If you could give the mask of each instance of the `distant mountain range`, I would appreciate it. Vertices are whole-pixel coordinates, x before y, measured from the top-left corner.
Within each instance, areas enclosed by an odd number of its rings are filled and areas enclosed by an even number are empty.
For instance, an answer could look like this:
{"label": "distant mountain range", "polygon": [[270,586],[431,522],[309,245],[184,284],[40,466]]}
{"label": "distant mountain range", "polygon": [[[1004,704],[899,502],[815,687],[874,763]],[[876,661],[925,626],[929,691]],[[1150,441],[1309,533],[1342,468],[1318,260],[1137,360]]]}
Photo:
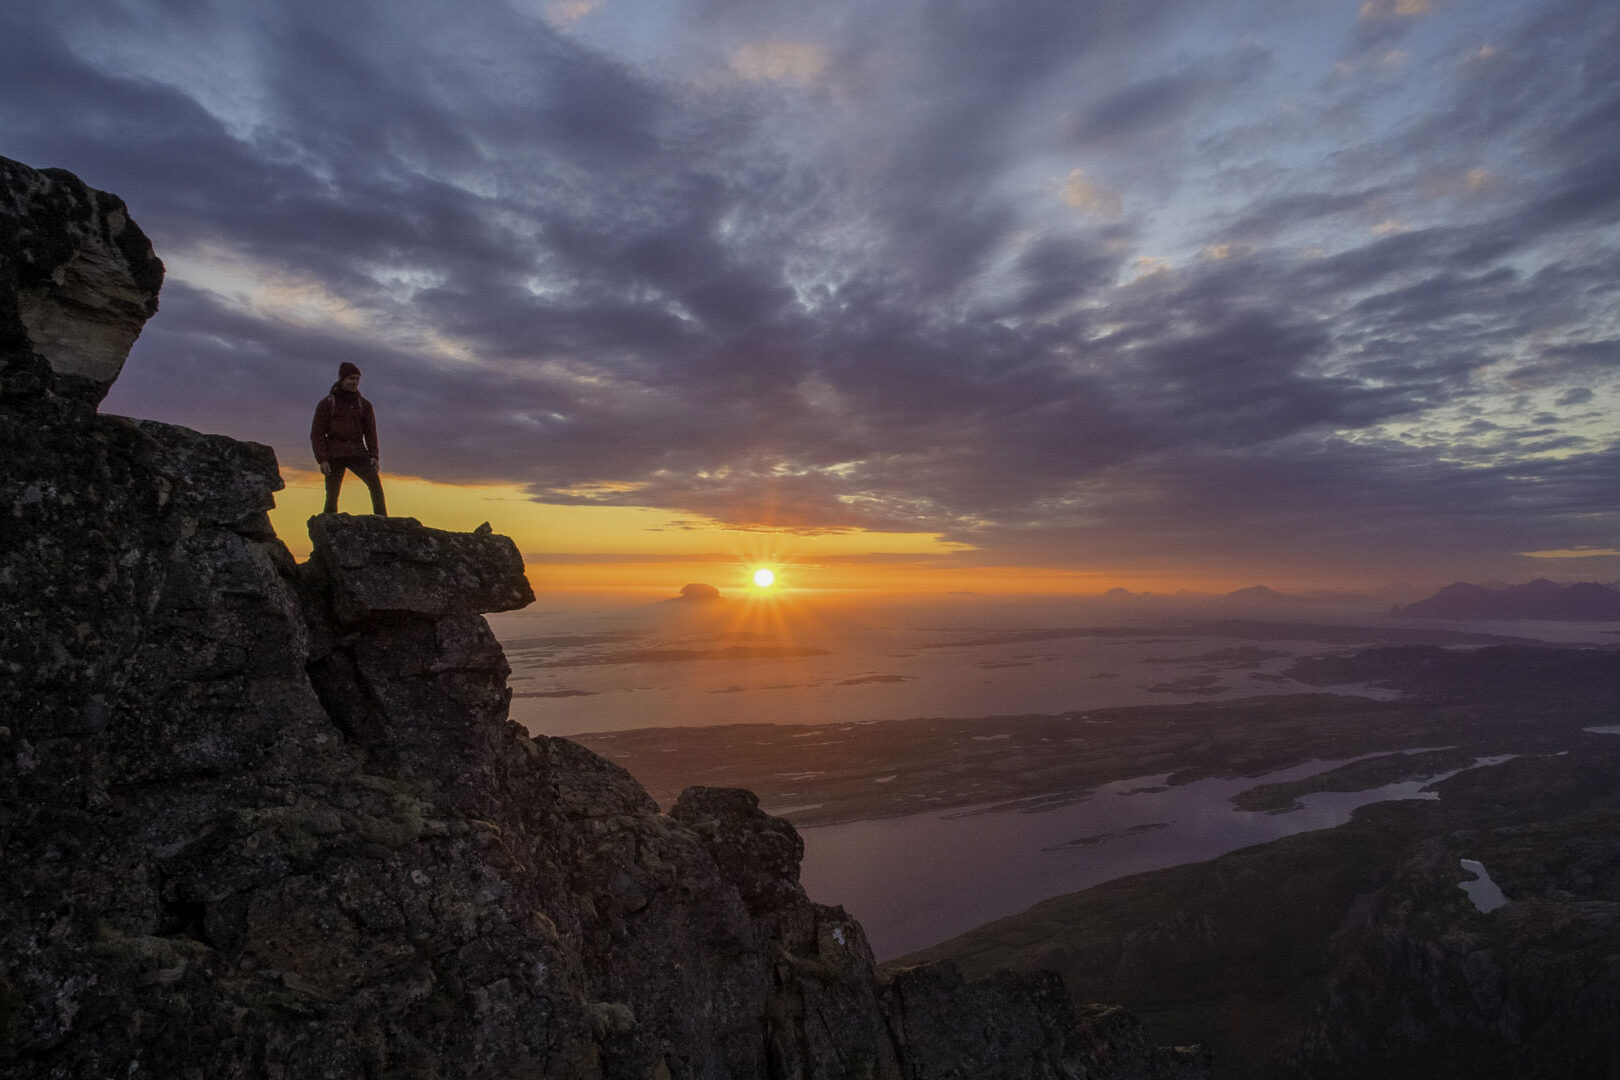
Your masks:
{"label": "distant mountain range", "polygon": [[1263,585],[1256,585],[1227,592],[1220,600],[1242,603],[1282,604],[1296,604],[1309,602],[1306,598],[1279,592]]}
{"label": "distant mountain range", "polygon": [[[1389,606],[1387,614],[1403,617],[1455,619],[1501,619],[1567,621],[1620,621],[1620,583],[1587,582],[1562,585],[1543,578],[1519,585],[1452,583],[1429,597],[1409,604]],[[1194,603],[1280,609],[1326,604],[1387,603],[1404,592],[1409,598],[1416,591],[1394,586],[1371,594],[1323,589],[1300,593],[1284,593],[1260,584],[1217,595],[1181,590],[1171,595],[1132,591],[1118,587],[1108,590],[1102,598],[1113,602]]]}
{"label": "distant mountain range", "polygon": [[1430,597],[1407,606],[1391,608],[1390,613],[1398,616],[1455,619],[1510,619],[1588,621],[1620,620],[1620,590],[1595,582],[1561,585],[1545,579],[1537,579],[1525,584],[1495,588],[1460,582],[1446,586]]}
{"label": "distant mountain range", "polygon": [[1111,588],[1103,595],[1103,599],[1120,602],[1132,601],[1181,602],[1257,606],[1304,606],[1326,604],[1347,604],[1388,602],[1391,596],[1386,592],[1379,596],[1340,590],[1314,590],[1302,593],[1284,593],[1263,585],[1254,585],[1222,594],[1212,594],[1183,589],[1171,594],[1136,592],[1120,587]]}

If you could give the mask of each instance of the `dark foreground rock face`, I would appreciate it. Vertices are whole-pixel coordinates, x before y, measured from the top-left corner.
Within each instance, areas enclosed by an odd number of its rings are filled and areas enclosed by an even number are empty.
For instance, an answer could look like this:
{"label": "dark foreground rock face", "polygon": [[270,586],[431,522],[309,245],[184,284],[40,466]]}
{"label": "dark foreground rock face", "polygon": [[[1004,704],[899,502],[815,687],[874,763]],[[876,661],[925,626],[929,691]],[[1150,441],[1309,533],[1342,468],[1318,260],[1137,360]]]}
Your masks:
{"label": "dark foreground rock face", "polygon": [[1209,1064],[1200,1048],[1149,1048],[1135,1019],[1118,1006],[1093,1006],[1077,1016],[1059,974],[1049,971],[1018,974],[1005,970],[979,982],[966,982],[951,964],[936,964],[900,970],[887,992],[891,1023],[913,1066],[913,1076],[934,1078],[996,1076],[1026,1080],[1058,1080],[1072,1075],[1063,1064],[1081,1058],[1101,1073],[1164,1078],[1206,1074]]}
{"label": "dark foreground rock face", "polygon": [[508,719],[507,661],[480,613],[520,606],[533,598],[511,542],[486,532],[450,535],[397,519],[313,518],[314,557],[298,566],[267,522],[279,475],[268,447],[94,413],[155,297],[161,268],[117,201],[67,176],[0,162],[0,683],[0,1072],[9,1077],[361,1077],[753,1078],[1124,1077],[1165,1075],[1180,1059],[1146,1049],[1130,1021],[1082,1016],[1048,983],[967,984],[942,971],[880,985],[861,928],[840,910],[811,903],[798,883],[799,837],[745,792],[692,788],[667,816],[623,770],[566,740],[529,737]]}

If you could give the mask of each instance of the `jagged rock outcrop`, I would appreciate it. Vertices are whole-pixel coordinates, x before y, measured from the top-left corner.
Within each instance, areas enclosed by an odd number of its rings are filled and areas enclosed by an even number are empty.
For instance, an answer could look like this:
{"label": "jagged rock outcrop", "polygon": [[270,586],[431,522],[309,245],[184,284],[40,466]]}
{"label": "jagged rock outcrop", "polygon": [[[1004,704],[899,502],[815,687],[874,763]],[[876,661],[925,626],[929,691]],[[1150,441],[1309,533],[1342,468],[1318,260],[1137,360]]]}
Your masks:
{"label": "jagged rock outcrop", "polygon": [[13,384],[32,383],[36,388],[96,404],[105,396],[147,318],[155,312],[164,269],[147,238],[130,219],[122,199],[90,188],[65,170],[36,170],[0,157],[0,359],[0,377]]}
{"label": "jagged rock outcrop", "polygon": [[529,737],[508,719],[507,661],[481,615],[532,600],[515,547],[488,530],[452,535],[406,520],[325,516],[311,520],[312,559],[297,565],[265,515],[281,482],[268,447],[94,412],[155,300],[162,269],[120,202],[69,177],[0,160],[0,635],[0,1069],[6,1076],[740,1078],[1135,1077],[1166,1067],[1116,1015],[1092,1024],[1046,984],[965,985],[944,971],[880,985],[861,928],[840,909],[811,903],[798,883],[799,837],[746,792],[692,788],[666,816],[625,771],[567,740]]}

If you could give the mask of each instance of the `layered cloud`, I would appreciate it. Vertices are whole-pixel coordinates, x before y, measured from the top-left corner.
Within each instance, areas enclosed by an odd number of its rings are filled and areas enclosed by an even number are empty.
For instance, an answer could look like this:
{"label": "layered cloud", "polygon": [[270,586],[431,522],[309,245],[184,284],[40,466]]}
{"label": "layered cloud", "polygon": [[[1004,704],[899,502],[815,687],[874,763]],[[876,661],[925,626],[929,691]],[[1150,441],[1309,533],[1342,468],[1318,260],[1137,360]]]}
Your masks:
{"label": "layered cloud", "polygon": [[125,197],[171,267],[161,312],[142,337],[109,407],[271,442],[289,463],[301,460],[309,414],[342,359],[359,363],[382,421],[387,467],[441,481],[520,483],[546,503],[652,506],[747,527],[931,532],[977,547],[981,563],[1362,571],[1369,577],[1446,575],[1453,567],[1512,574],[1515,553],[1612,549],[1620,331],[1620,28],[1608,3],[1345,3],[1329,15],[1274,1],[794,5],[716,0],[488,4],[463,14],[416,0],[351,4],[95,1],[6,8],[0,26],[0,154],[72,170]]}

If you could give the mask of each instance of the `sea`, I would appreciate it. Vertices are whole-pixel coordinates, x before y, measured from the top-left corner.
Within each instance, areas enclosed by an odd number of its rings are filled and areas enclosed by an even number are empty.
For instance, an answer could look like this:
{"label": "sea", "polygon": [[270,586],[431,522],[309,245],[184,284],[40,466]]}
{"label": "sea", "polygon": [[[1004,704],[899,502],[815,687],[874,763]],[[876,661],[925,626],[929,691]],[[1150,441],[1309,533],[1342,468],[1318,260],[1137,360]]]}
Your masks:
{"label": "sea", "polygon": [[[1018,716],[1117,706],[1228,700],[1309,690],[1282,674],[1297,657],[1350,650],[1382,640],[1435,638],[1483,643],[1496,638],[1579,644],[1620,644],[1617,624],[1402,620],[1365,605],[1241,608],[1216,604],[1132,604],[962,596],[908,600],[786,595],[769,599],[553,602],[489,617],[512,666],[512,717],[534,733],[561,736],[649,727],[688,727],[740,723],[873,723],[911,717]],[[1356,806],[1392,798],[1432,797],[1417,780],[1365,792],[1307,795],[1301,809],[1283,814],[1236,811],[1229,797],[1255,784],[1300,778],[1344,762],[1307,762],[1267,777],[1165,786],[1160,776],[1109,784],[1082,802],[1037,813],[949,811],[804,828],[803,881],[813,900],[843,906],[861,920],[880,960],[902,955],[1049,898],[1129,874],[1201,860],[1293,833],[1341,824]],[[1388,698],[1387,688],[1355,686],[1334,689]]]}

